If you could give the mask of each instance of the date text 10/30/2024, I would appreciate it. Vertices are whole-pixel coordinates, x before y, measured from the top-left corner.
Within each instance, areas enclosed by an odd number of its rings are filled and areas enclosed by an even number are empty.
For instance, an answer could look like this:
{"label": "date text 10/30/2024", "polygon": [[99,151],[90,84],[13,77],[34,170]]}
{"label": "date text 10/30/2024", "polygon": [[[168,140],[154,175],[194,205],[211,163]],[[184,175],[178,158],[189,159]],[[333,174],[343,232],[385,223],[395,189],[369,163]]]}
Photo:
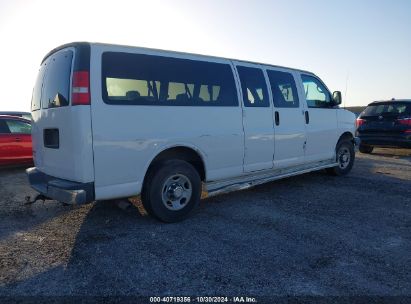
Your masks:
{"label": "date text 10/30/2024", "polygon": [[164,297],[150,297],[150,303],[258,303],[258,301],[253,297],[240,296],[234,297],[185,297],[177,297],[168,296]]}

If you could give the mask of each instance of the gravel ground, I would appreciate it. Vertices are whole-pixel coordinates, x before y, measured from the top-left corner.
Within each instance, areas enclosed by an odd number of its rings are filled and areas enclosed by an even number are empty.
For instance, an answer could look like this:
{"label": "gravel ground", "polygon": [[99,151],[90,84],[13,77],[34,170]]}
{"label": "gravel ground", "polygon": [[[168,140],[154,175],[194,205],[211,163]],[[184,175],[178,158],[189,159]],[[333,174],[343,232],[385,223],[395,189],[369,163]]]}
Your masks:
{"label": "gravel ground", "polygon": [[200,208],[186,221],[175,224],[163,224],[145,215],[140,208],[131,207],[123,210],[113,202],[98,202],[80,207],[64,206],[52,201],[23,206],[25,196],[35,194],[28,185],[23,168],[0,170],[0,296],[42,295],[47,296],[75,295],[82,296],[137,295],[152,296],[211,295],[296,296],[411,296],[411,150],[376,149],[372,155],[358,154],[353,171],[346,177],[331,177],[320,171],[270,183],[248,190],[202,200]]}

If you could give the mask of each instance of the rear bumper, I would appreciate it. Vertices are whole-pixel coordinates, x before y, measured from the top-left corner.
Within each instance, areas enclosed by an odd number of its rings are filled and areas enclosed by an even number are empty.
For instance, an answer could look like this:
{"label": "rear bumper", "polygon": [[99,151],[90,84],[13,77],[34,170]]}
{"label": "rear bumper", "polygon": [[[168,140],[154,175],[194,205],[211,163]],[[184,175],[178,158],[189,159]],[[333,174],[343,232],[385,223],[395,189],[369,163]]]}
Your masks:
{"label": "rear bumper", "polygon": [[94,201],[95,196],[94,191],[94,183],[82,183],[74,182],[50,176],[38,170],[38,169],[34,167],[26,170],[26,171],[31,187],[48,198],[69,204],[83,204]]}
{"label": "rear bumper", "polygon": [[361,140],[361,144],[379,147],[390,147],[407,148],[411,148],[411,138],[407,138],[411,136],[397,137],[388,137],[360,136]]}

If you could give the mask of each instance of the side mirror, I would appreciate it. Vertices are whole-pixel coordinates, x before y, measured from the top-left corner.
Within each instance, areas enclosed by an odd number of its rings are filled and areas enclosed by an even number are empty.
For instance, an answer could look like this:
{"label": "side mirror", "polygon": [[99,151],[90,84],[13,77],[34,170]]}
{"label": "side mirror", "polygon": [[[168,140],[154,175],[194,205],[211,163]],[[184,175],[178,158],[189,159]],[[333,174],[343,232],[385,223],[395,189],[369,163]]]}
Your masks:
{"label": "side mirror", "polygon": [[342,96],[340,91],[337,91],[333,92],[333,99],[334,105],[340,105],[342,102]]}

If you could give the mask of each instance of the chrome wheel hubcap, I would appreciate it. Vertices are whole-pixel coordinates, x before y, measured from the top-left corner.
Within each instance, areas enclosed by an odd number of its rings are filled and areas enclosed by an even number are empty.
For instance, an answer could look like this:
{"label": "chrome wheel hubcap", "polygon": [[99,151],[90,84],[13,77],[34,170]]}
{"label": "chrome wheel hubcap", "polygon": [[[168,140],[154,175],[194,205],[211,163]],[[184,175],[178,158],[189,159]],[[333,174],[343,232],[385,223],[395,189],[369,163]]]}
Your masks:
{"label": "chrome wheel hubcap", "polygon": [[165,181],[162,188],[162,201],[165,207],[170,210],[175,211],[179,210],[183,208],[187,205],[191,198],[192,192],[192,186],[190,180],[185,176],[181,174],[174,174]]}

